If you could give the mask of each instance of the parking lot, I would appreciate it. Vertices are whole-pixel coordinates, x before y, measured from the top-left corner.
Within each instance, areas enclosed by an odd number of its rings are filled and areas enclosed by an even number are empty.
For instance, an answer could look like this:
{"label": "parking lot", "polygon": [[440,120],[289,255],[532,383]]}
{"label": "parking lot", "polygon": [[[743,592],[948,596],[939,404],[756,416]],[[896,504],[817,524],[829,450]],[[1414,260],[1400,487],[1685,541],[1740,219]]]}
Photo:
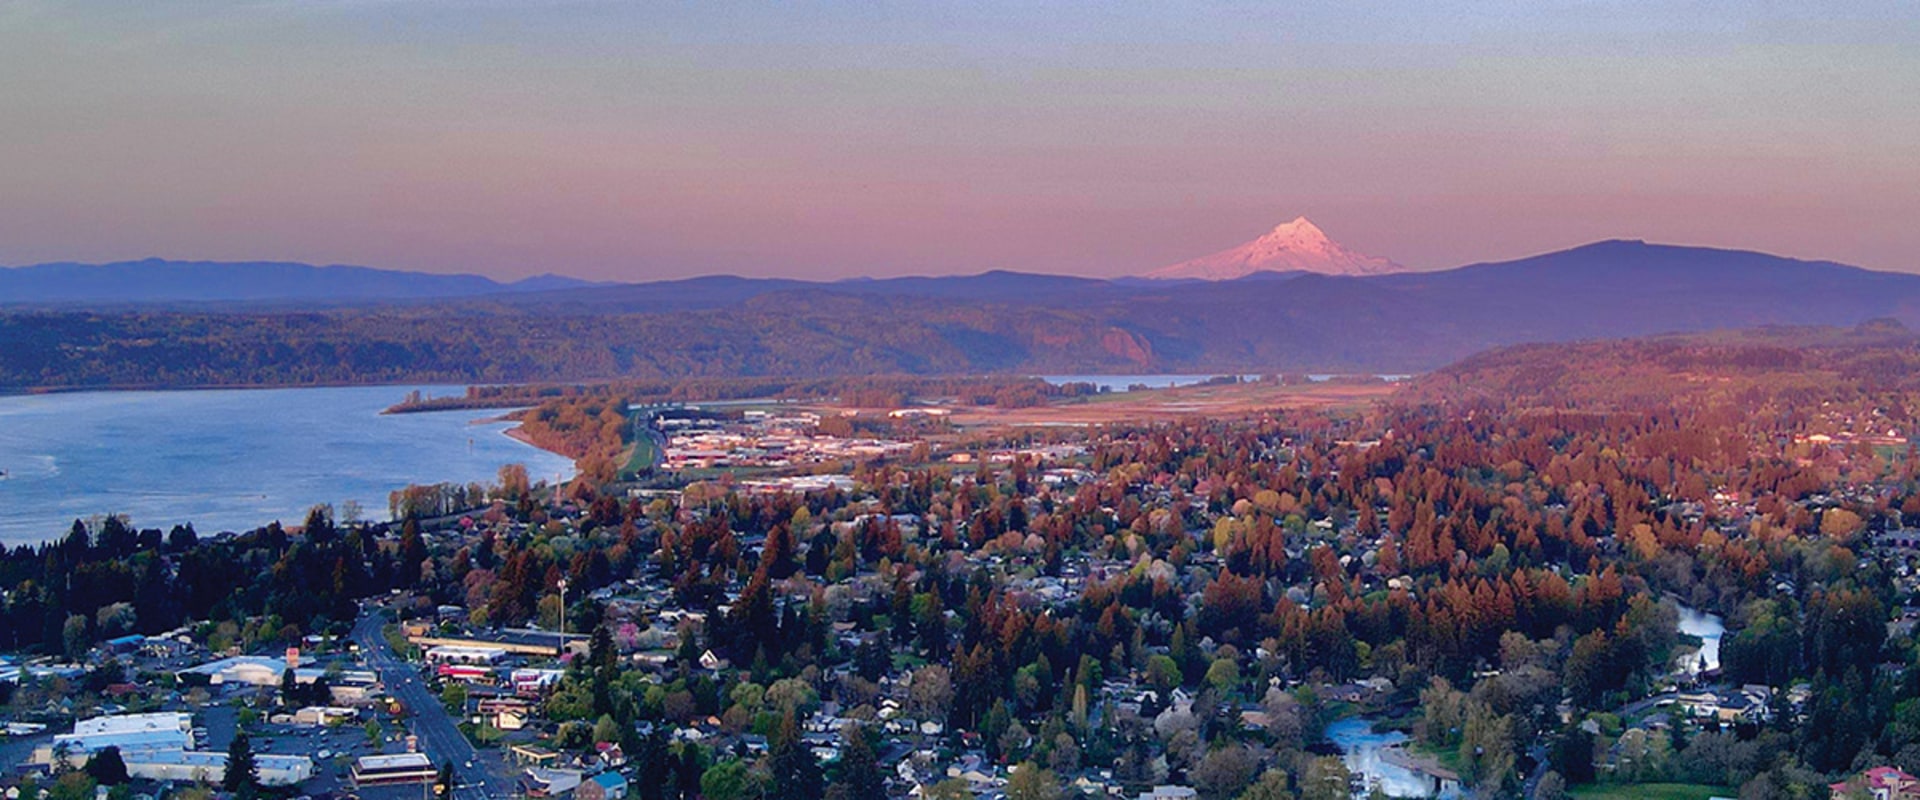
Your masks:
{"label": "parking lot", "polygon": [[[357,794],[366,800],[407,800],[421,796],[421,785],[378,787],[358,791],[351,785],[350,772],[355,758],[378,753],[398,753],[406,750],[407,730],[384,719],[382,740],[377,746],[369,742],[362,722],[331,727],[269,723],[258,723],[251,734],[251,746],[257,754],[302,755],[315,759],[317,777],[301,785],[303,793],[315,796]],[[237,720],[237,711],[228,705],[201,708],[196,721],[207,733],[206,749],[224,752],[231,743]]]}

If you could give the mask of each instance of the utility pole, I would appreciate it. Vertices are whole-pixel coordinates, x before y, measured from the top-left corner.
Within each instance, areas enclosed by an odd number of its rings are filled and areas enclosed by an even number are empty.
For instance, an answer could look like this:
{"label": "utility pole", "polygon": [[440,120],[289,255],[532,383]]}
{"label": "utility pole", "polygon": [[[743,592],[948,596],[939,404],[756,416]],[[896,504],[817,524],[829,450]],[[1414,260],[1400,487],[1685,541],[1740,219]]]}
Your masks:
{"label": "utility pole", "polygon": [[563,576],[558,582],[559,597],[560,601],[559,616],[560,646],[560,655],[564,657],[567,650],[566,629],[567,625],[565,596],[567,587],[567,581]]}

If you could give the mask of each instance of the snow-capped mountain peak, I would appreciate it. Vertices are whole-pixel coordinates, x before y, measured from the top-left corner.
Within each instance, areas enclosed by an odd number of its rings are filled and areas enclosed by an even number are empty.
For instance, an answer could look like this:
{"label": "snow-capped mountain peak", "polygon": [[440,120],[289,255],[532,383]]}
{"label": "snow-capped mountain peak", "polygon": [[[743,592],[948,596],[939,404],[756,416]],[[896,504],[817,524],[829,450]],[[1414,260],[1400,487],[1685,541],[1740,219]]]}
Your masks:
{"label": "snow-capped mountain peak", "polygon": [[1260,237],[1238,247],[1149,272],[1144,277],[1159,279],[1231,280],[1259,272],[1305,271],[1333,275],[1373,275],[1404,271],[1403,267],[1389,260],[1357,253],[1328,238],[1322,230],[1302,215],[1279,225]]}

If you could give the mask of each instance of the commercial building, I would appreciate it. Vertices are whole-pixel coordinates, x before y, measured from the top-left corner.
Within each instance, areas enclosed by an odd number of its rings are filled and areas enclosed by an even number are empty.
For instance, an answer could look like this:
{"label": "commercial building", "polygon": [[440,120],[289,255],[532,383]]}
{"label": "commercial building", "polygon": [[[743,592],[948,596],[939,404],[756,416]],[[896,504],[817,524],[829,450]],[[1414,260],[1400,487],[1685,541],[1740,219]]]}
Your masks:
{"label": "commercial building", "polygon": [[[225,753],[195,751],[192,717],[185,712],[150,713],[102,716],[76,722],[73,732],[56,736],[52,742],[35,750],[30,761],[40,765],[53,765],[58,759],[75,768],[82,767],[93,754],[112,746],[118,749],[131,777],[161,781],[183,782],[218,781],[225,775],[226,757]],[[317,773],[313,761],[305,756],[259,755],[255,757],[258,774],[263,786],[289,786],[311,779]]]}
{"label": "commercial building", "polygon": [[502,664],[509,656],[508,651],[501,647],[481,647],[446,645],[431,647],[425,651],[425,660],[431,664],[491,665]]}
{"label": "commercial building", "polygon": [[[185,783],[219,783],[225,775],[227,760],[225,752],[167,751],[146,751],[123,756],[130,776],[137,779]],[[261,785],[273,787],[296,785],[314,777],[316,773],[315,763],[309,758],[304,756],[255,754],[256,771]]]}
{"label": "commercial building", "polygon": [[421,753],[404,753],[400,754],[365,756],[357,759],[351,771],[351,777],[354,784],[360,786],[427,782],[437,778],[437,771],[427,756]]}
{"label": "commercial building", "polygon": [[555,798],[564,796],[572,792],[582,784],[583,774],[575,770],[532,767],[527,769],[520,783],[522,789],[527,796]]}
{"label": "commercial building", "polygon": [[31,759],[32,764],[52,765],[59,755],[75,766],[83,765],[89,756],[108,747],[118,748],[124,756],[133,752],[168,750],[181,751],[193,749],[192,720],[190,714],[173,712],[100,716],[76,722],[73,732],[55,736],[51,742],[36,749]]}

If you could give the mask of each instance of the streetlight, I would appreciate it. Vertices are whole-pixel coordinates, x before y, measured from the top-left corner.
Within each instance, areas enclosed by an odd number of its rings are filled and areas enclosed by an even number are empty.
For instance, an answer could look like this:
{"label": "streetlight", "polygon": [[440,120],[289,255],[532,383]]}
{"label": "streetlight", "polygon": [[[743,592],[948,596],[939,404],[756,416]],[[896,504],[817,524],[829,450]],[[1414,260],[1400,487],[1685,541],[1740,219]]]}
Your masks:
{"label": "streetlight", "polygon": [[563,577],[557,583],[560,601],[559,616],[560,646],[560,653],[563,657],[566,652],[566,614],[565,595],[567,587],[567,580]]}

